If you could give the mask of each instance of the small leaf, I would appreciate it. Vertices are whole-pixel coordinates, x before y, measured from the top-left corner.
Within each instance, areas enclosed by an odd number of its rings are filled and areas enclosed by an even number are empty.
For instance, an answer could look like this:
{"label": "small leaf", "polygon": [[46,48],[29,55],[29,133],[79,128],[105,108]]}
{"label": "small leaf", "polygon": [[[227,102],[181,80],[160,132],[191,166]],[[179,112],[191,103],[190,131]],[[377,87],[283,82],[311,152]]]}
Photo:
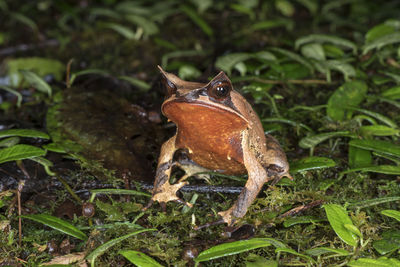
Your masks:
{"label": "small leaf", "polygon": [[46,151],[34,146],[22,144],[18,144],[16,145],[11,147],[5,148],[0,150],[0,164],[6,162],[18,160],[29,159],[34,157],[43,156],[46,154]]}
{"label": "small leaf", "polygon": [[7,130],[2,130],[0,133],[0,138],[15,136],[24,137],[28,137],[45,139],[49,139],[50,137],[45,133],[37,130],[29,129],[9,129]]}
{"label": "small leaf", "polygon": [[51,87],[50,87],[46,81],[45,81],[35,73],[27,70],[22,70],[20,71],[24,78],[28,83],[39,91],[46,93],[51,97],[52,91]]}
{"label": "small leaf", "polygon": [[315,263],[315,261],[310,257],[306,255],[299,253],[294,250],[290,248],[276,248],[275,252],[277,253],[284,252],[292,254],[300,257],[308,261],[309,262]]}
{"label": "small leaf", "polygon": [[128,76],[119,76],[118,78],[122,80],[124,80],[128,82],[134,86],[139,88],[145,91],[147,91],[152,87],[149,84],[141,80]]}
{"label": "small leaf", "polygon": [[179,68],[178,75],[179,77],[184,80],[190,80],[195,79],[201,76],[201,72],[195,67],[191,65],[183,65]]}
{"label": "small leaf", "polygon": [[399,130],[387,126],[381,125],[366,125],[368,126],[363,126],[359,128],[360,134],[363,136],[392,136],[399,135]]}
{"label": "small leaf", "polygon": [[137,266],[142,267],[163,267],[159,263],[150,257],[143,253],[138,251],[128,250],[121,250],[123,251],[119,251],[119,254],[123,255],[124,257]]}
{"label": "small leaf", "polygon": [[213,35],[213,31],[212,29],[203,18],[202,18],[191,8],[188,6],[184,5],[182,6],[181,7],[181,11],[187,15],[194,23],[202,29],[202,31],[210,37]]}
{"label": "small leaf", "polygon": [[398,127],[396,123],[390,119],[385,116],[380,114],[376,112],[369,111],[369,110],[352,107],[348,107],[345,109],[347,109],[363,113],[376,119],[389,126],[389,127],[396,128]]}
{"label": "small leaf", "polygon": [[347,265],[351,267],[400,267],[400,261],[396,259],[392,258],[381,257],[377,259],[367,258],[362,258],[355,260],[350,261]]}
{"label": "small leaf", "polygon": [[400,222],[400,212],[396,210],[385,210],[381,211],[381,214],[391,217],[395,219]]}
{"label": "small leaf", "polygon": [[7,86],[1,85],[0,84],[0,89],[2,89],[10,93],[15,95],[17,98],[17,107],[19,108],[21,105],[22,101],[22,97],[21,93],[20,93],[17,91]]}
{"label": "small leaf", "polygon": [[159,32],[159,29],[157,25],[152,21],[144,17],[136,15],[127,15],[126,14],[125,19],[143,29],[144,33],[144,34],[148,36],[153,35]]}
{"label": "small leaf", "polygon": [[250,27],[254,30],[266,30],[279,27],[284,27],[289,30],[293,28],[294,24],[292,20],[285,18],[279,18],[279,19],[260,21],[255,23]]}
{"label": "small leaf", "polygon": [[336,36],[332,36],[319,34],[310,34],[312,35],[305,36],[300,38],[296,40],[295,44],[295,48],[296,50],[300,48],[303,45],[307,43],[330,43],[336,45],[341,46],[352,49],[353,50],[353,54],[356,54],[357,50],[357,48],[356,44],[350,41]]}
{"label": "small leaf", "polygon": [[47,226],[59,231],[77,238],[82,240],[86,240],[87,236],[81,231],[71,224],[59,218],[50,215],[44,214],[32,214],[30,215],[21,215],[22,218],[33,220],[40,223],[44,224]]}
{"label": "small leaf", "polygon": [[112,188],[108,189],[93,189],[89,191],[93,194],[111,194],[128,195],[135,195],[151,197],[151,194],[143,192],[133,190],[123,189],[117,189]]}
{"label": "small leaf", "polygon": [[202,252],[195,258],[195,262],[199,262],[206,261],[227,256],[236,254],[254,249],[269,246],[272,244],[268,239],[260,238],[252,238],[254,239],[236,241],[228,243],[217,245],[206,250]]}
{"label": "small leaf", "polygon": [[389,253],[390,253],[399,249],[400,249],[400,231],[396,230],[390,230],[382,233],[382,239],[377,241],[373,242],[373,247],[382,255]]}
{"label": "small leaf", "polygon": [[[327,105],[327,115],[333,119],[338,121],[342,121],[346,119],[346,108],[350,106],[358,106],[364,99],[368,89],[367,85],[361,81],[353,81],[345,83],[334,92],[329,99]],[[347,117],[351,116],[351,112],[347,114]]]}
{"label": "small leaf", "polygon": [[37,32],[38,30],[37,24],[31,19],[28,17],[20,13],[12,12],[10,12],[10,16],[14,19],[24,24],[29,27],[33,30]]}
{"label": "small leaf", "polygon": [[395,27],[383,23],[375,26],[368,31],[365,36],[366,42],[366,43],[370,43],[383,36],[394,33],[396,31]]}
{"label": "small leaf", "polygon": [[290,172],[293,173],[317,169],[322,169],[336,166],[336,164],[334,160],[328,158],[322,157],[308,157],[297,161],[290,164]]}
{"label": "small leaf", "polygon": [[317,43],[308,43],[310,44],[303,45],[301,48],[301,52],[305,57],[310,58],[317,60],[324,60],[326,59],[324,50],[321,44]]}
{"label": "small leaf", "polygon": [[400,157],[400,146],[395,144],[392,142],[383,141],[377,140],[351,140],[349,143],[350,146],[353,146],[364,149],[369,150],[380,153],[386,154],[392,156]]}
{"label": "small leaf", "polygon": [[344,75],[344,79],[347,81],[348,81],[350,77],[354,77],[356,76],[356,72],[354,67],[348,63],[341,60],[327,60],[327,61],[320,63],[322,64],[327,68],[330,70],[335,70],[340,72]]}
{"label": "small leaf", "polygon": [[381,95],[386,98],[393,100],[397,100],[400,99],[400,86],[396,86],[388,89],[383,92],[382,93]]}
{"label": "small leaf", "polygon": [[111,29],[118,33],[127,39],[136,39],[136,35],[134,31],[133,32],[131,28],[115,23],[105,23],[101,26],[105,28]]}
{"label": "small leaf", "polygon": [[294,12],[295,12],[295,8],[294,7],[289,1],[285,0],[278,0],[276,1],[275,2],[275,8],[280,11],[283,15],[289,17],[293,16]]}
{"label": "small leaf", "polygon": [[372,156],[370,151],[356,147],[352,146],[349,146],[349,151],[348,155],[349,159],[348,161],[350,168],[359,168],[364,167],[371,166],[372,162]]}
{"label": "small leaf", "polygon": [[393,175],[400,175],[400,166],[386,165],[381,165],[377,166],[370,166],[358,168],[351,169],[341,172],[340,175],[343,175],[348,173],[360,171],[363,172],[370,172],[386,174]]}
{"label": "small leaf", "polygon": [[244,61],[252,57],[252,55],[248,53],[231,53],[233,54],[229,54],[222,56],[218,57],[215,63],[215,67],[224,71],[227,72],[228,75],[231,74],[231,71],[236,64]]}
{"label": "small leaf", "polygon": [[11,147],[19,143],[20,139],[19,137],[8,137],[10,138],[6,138],[2,140],[0,140],[0,147]]}
{"label": "small leaf", "polygon": [[398,201],[400,200],[400,197],[398,196],[394,197],[386,197],[371,199],[353,203],[350,203],[348,207],[351,208],[355,208],[360,209],[374,206],[382,204],[391,202]]}
{"label": "small leaf", "polygon": [[344,227],[351,232],[361,238],[363,237],[362,233],[360,231],[357,227],[352,224],[344,224]]}
{"label": "small leaf", "polygon": [[95,259],[100,256],[104,253],[110,248],[115,245],[132,236],[145,232],[152,231],[156,231],[156,229],[142,229],[117,238],[111,240],[101,245],[91,252],[86,258],[90,262],[91,266],[95,267],[94,266]]}
{"label": "small leaf", "polygon": [[78,76],[90,74],[96,74],[103,75],[105,76],[109,74],[107,71],[99,69],[84,69],[86,70],[79,71],[72,74],[71,75],[69,83],[71,86],[75,80]]}
{"label": "small leaf", "polygon": [[331,254],[331,253],[335,256],[347,256],[351,254],[347,251],[343,249],[339,249],[327,247],[318,247],[316,248],[310,249],[305,251],[305,253],[310,255],[313,256],[319,256],[325,254]]}
{"label": "small leaf", "polygon": [[324,221],[324,219],[320,219],[309,216],[300,216],[298,217],[292,217],[285,220],[283,224],[286,228],[290,227],[297,224],[303,224],[314,223]]}
{"label": "small leaf", "polygon": [[287,50],[281,48],[273,47],[271,48],[269,48],[269,50],[280,53],[281,54],[303,65],[311,71],[309,72],[314,72],[314,67],[305,59],[299,55]]}
{"label": "small leaf", "polygon": [[309,136],[303,138],[299,141],[299,145],[300,147],[305,149],[314,147],[320,143],[328,139],[335,137],[342,136],[346,136],[346,137],[350,136],[350,137],[354,135],[348,131],[339,131],[337,132],[333,132],[323,133],[315,135]]}
{"label": "small leaf", "polygon": [[353,225],[353,224],[346,211],[343,207],[336,204],[325,204],[323,206],[327,215],[330,224],[335,232],[339,237],[340,239],[349,245],[353,246],[357,246],[358,239],[356,235],[350,231],[345,227],[345,224]]}
{"label": "small leaf", "polygon": [[400,42],[400,32],[394,32],[394,33],[382,36],[383,37],[378,38],[371,42],[363,46],[363,54],[367,54],[370,50],[377,49],[379,49],[378,50],[387,45],[396,43]]}

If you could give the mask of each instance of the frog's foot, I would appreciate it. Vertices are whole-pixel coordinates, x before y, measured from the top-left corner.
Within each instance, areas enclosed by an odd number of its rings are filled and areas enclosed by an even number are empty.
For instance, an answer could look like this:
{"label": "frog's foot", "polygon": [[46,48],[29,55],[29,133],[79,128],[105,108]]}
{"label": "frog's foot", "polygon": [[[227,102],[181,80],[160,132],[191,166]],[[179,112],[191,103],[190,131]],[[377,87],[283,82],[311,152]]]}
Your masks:
{"label": "frog's foot", "polygon": [[164,212],[166,209],[166,205],[165,204],[170,201],[175,201],[179,203],[184,204],[190,207],[193,205],[180,199],[176,194],[178,190],[182,187],[187,184],[187,181],[180,181],[176,183],[171,185],[169,182],[167,182],[161,186],[159,190],[156,190],[159,192],[154,193],[152,197],[148,203],[142,210],[144,211],[148,209],[154,202],[159,202]]}
{"label": "frog's foot", "polygon": [[236,217],[232,214],[233,212],[231,207],[230,209],[229,209],[225,211],[218,212],[218,216],[219,214],[222,218],[223,222],[228,224],[228,226],[232,226],[235,222],[236,221]]}

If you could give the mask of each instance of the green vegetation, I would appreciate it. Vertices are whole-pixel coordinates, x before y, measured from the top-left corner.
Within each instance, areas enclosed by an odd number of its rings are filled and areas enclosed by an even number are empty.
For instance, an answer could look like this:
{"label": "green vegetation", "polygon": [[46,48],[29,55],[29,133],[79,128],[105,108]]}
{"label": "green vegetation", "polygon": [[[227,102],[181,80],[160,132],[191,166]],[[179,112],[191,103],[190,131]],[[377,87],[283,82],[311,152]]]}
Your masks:
{"label": "green vegetation", "polygon": [[[302,266],[400,266],[400,127],[400,4],[395,1],[319,1],[315,0],[231,1],[196,0],[138,1],[10,1],[0,0],[0,169],[0,265],[34,266],[48,262],[70,266],[85,261],[94,266],[125,266],[132,263],[141,266]],[[222,69],[230,76],[234,85],[253,105],[260,117],[266,132],[276,137],[287,153],[294,181],[284,179],[260,194],[245,217],[238,222],[243,228],[228,234],[224,226],[214,226],[195,231],[194,227],[215,221],[217,212],[227,209],[236,199],[237,195],[218,193],[182,192],[182,199],[194,204],[192,210],[177,203],[168,203],[164,214],[158,204],[142,212],[150,197],[137,178],[150,183],[160,145],[173,133],[165,120],[159,124],[159,109],[164,96],[159,86],[157,64],[187,80],[206,80]],[[212,174],[211,183],[217,186],[243,186],[246,179]],[[135,190],[123,189],[130,178]],[[22,235],[20,244],[18,220],[22,218]],[[90,184],[103,184],[101,189],[90,188]],[[17,205],[21,191],[21,217]]]}

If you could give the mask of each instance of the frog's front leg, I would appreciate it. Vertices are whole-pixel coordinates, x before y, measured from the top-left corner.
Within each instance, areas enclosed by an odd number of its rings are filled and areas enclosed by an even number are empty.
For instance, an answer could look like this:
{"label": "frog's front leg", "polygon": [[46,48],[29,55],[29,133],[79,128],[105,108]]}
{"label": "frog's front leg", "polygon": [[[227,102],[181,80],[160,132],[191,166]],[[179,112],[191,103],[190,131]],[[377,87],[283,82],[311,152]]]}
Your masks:
{"label": "frog's front leg", "polygon": [[262,166],[253,153],[249,148],[249,140],[247,132],[244,132],[242,138],[242,147],[247,149],[243,149],[243,156],[244,164],[248,172],[248,179],[235,204],[229,209],[218,213],[222,218],[223,221],[229,225],[233,224],[236,218],[243,217],[246,213],[248,208],[254,200],[260,191],[264,183],[268,181],[270,178],[265,168]]}
{"label": "frog's front leg", "polygon": [[175,135],[163,144],[161,150],[159,158],[158,163],[155,180],[151,199],[147,205],[144,209],[149,208],[155,201],[160,203],[161,207],[165,207],[165,203],[171,201],[176,201],[182,203],[187,204],[177,197],[176,192],[188,182],[181,178],[177,183],[171,185],[169,181],[173,165],[173,158],[174,154],[177,149],[175,145],[176,135]]}

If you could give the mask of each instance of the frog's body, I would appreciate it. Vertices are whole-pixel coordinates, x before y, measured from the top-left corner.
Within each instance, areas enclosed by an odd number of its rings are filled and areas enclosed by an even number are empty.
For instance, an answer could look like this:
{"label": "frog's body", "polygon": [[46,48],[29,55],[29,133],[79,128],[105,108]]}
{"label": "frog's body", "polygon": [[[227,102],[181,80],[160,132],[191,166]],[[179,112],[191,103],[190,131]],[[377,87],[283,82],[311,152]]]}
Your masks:
{"label": "frog's body", "polygon": [[169,94],[162,106],[162,113],[177,125],[177,134],[163,144],[160,154],[152,200],[164,203],[173,200],[179,200],[175,193],[186,183],[185,179],[192,173],[184,175],[178,182],[172,185],[168,182],[173,164],[173,156],[176,150],[185,149],[188,153],[189,158],[199,165],[207,169],[221,172],[225,174],[243,174],[247,172],[249,178],[236,203],[229,210],[219,213],[225,223],[232,224],[236,217],[243,217],[265,182],[273,179],[277,180],[286,175],[290,177],[288,172],[289,168],[285,155],[278,143],[272,136],[265,136],[260,120],[250,105],[239,93],[234,90],[228,77],[222,72],[207,84],[195,83],[184,81],[172,74],[164,72],[160,67]]}

